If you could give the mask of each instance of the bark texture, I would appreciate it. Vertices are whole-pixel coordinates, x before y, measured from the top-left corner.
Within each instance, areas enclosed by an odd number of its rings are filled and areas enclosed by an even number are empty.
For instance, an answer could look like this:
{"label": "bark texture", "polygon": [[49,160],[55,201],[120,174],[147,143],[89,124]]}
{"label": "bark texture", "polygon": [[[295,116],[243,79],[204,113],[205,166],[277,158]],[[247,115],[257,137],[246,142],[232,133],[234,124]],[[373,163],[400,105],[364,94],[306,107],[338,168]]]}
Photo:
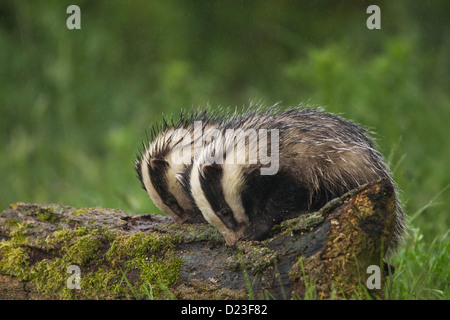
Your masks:
{"label": "bark texture", "polygon": [[[384,288],[383,257],[392,238],[396,217],[394,190],[384,179],[356,189],[339,198],[332,200],[319,211],[285,221],[272,229],[270,237],[263,241],[240,241],[233,247],[226,246],[222,237],[212,226],[204,224],[177,225],[170,218],[157,215],[131,215],[119,210],[96,208],[78,209],[56,204],[14,203],[0,214],[0,299],[132,299],[137,298],[170,299],[232,299],[265,298],[286,299],[307,297],[316,299],[361,297],[367,294],[378,296],[382,290],[366,288],[366,280],[373,274],[366,271],[372,265],[380,267],[379,282]],[[71,265],[79,268],[79,278],[67,270]],[[79,283],[79,289],[70,287]]]}

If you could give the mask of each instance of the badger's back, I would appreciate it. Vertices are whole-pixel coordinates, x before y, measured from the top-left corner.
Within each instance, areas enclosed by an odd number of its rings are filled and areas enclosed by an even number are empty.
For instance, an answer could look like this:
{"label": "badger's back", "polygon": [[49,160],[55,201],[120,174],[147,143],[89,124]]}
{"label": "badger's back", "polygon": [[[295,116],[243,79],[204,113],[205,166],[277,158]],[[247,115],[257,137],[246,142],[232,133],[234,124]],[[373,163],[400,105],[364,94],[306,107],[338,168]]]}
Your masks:
{"label": "badger's back", "polygon": [[[388,178],[391,184],[396,188],[390,172],[381,153],[377,151],[374,141],[368,131],[359,125],[335,115],[323,112],[317,109],[295,108],[282,112],[271,109],[263,112],[247,112],[242,115],[236,115],[221,129],[224,137],[227,129],[256,130],[264,129],[268,130],[277,129],[279,134],[279,144],[278,171],[273,175],[261,175],[259,169],[265,166],[259,162],[255,164],[248,163],[240,164],[233,163],[213,164],[216,169],[202,172],[202,164],[198,165],[194,170],[200,170],[198,174],[194,173],[194,179],[201,179],[201,184],[191,183],[201,201],[205,218],[230,238],[232,242],[239,239],[263,239],[275,223],[319,208],[329,201],[360,185],[382,178]],[[244,149],[237,139],[218,139],[209,147],[224,151],[226,159],[228,150],[234,149],[236,153],[254,150],[261,151],[259,142],[249,136]],[[396,248],[405,230],[405,218],[400,202],[397,198],[397,218],[396,235],[390,248]],[[232,210],[233,216],[223,214]],[[207,183],[214,180],[213,186]],[[206,188],[210,196],[205,194]],[[243,157],[248,160],[250,155]],[[202,153],[208,153],[208,148]],[[223,147],[216,146],[223,143]]]}

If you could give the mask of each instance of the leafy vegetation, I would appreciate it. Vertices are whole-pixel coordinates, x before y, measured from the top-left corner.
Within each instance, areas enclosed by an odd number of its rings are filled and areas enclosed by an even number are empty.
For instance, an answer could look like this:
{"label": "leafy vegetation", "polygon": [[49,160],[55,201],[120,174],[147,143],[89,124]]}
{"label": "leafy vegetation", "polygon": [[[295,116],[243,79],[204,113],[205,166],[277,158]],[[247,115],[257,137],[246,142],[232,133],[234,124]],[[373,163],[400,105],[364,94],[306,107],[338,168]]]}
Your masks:
{"label": "leafy vegetation", "polygon": [[[32,1],[5,0],[0,3],[0,128],[0,207],[4,208],[16,201],[61,203],[77,207],[98,206],[119,208],[131,212],[158,212],[139,185],[133,170],[133,159],[150,124],[161,120],[162,113],[176,115],[180,110],[206,106],[246,106],[251,101],[271,104],[280,101],[285,108],[303,102],[326,107],[328,111],[342,114],[377,131],[380,149],[389,160],[408,212],[413,216],[411,237],[391,263],[397,266],[389,297],[395,299],[449,298],[449,215],[450,151],[448,121],[450,117],[450,26],[448,1],[378,1],[382,16],[381,30],[366,29],[367,3],[350,1],[282,1],[269,5],[265,2],[181,1],[70,1],[66,0]],[[66,7],[75,3],[81,7],[82,30],[68,30]]]}

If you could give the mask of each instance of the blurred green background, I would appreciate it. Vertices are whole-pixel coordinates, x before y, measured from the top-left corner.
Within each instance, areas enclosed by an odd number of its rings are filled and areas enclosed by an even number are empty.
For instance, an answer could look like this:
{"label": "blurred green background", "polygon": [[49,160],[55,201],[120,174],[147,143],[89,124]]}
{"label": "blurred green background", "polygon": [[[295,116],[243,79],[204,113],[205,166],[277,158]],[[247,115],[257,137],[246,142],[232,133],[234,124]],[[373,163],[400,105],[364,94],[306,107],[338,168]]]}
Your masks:
{"label": "blurred green background", "polygon": [[[252,101],[270,105],[280,101],[285,108],[302,102],[326,107],[327,111],[339,113],[376,131],[380,149],[389,160],[408,212],[414,217],[412,223],[429,242],[448,231],[450,183],[450,129],[450,1],[375,1],[381,7],[381,30],[368,30],[366,8],[373,3],[365,1],[98,1],[51,0],[41,1],[2,0],[0,4],[0,209],[4,209],[12,202],[55,202],[78,207],[95,206],[112,207],[135,213],[158,212],[135,177],[133,161],[149,125],[161,120],[162,113],[177,115],[180,110],[207,106],[246,106]],[[68,30],[66,7],[75,3],[81,7],[81,30]]]}

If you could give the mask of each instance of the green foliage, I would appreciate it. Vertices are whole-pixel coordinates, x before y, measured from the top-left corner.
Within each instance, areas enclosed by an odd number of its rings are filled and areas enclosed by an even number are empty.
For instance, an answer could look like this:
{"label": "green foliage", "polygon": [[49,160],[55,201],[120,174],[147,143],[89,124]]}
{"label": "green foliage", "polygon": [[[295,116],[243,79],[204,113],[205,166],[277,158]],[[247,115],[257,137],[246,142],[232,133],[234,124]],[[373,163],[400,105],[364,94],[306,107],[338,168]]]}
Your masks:
{"label": "green foliage", "polygon": [[[303,102],[326,106],[328,111],[339,113],[377,131],[381,151],[388,157],[408,212],[417,212],[450,183],[450,151],[448,121],[450,117],[450,36],[449,1],[415,2],[379,1],[382,17],[382,30],[366,29],[366,3],[344,1],[282,2],[269,6],[265,2],[177,1],[105,1],[101,2],[60,0],[38,1],[5,0],[0,3],[0,128],[0,208],[17,201],[38,202],[57,202],[77,207],[98,206],[119,208],[131,212],[159,212],[139,185],[133,169],[133,161],[149,124],[160,121],[162,112],[175,115],[181,110],[206,106],[245,106],[252,100],[269,105],[281,100],[286,107]],[[426,256],[433,253],[438,265],[447,257],[441,253],[448,252],[449,201],[427,207],[411,224],[423,237],[419,249],[413,236],[399,255],[407,260],[401,263],[411,269],[418,258],[429,267],[434,259]],[[82,16],[82,30],[68,30],[66,8],[71,4],[79,4]],[[417,286],[442,291],[442,280],[433,276],[424,278]],[[415,277],[406,271],[397,277],[407,285]],[[398,297],[431,297],[432,290]],[[450,189],[445,189],[438,201],[449,198]],[[43,212],[42,219],[52,219]]]}
{"label": "green foliage", "polygon": [[450,250],[450,244],[449,231],[442,236],[437,236],[431,242],[427,242],[419,228],[413,228],[411,232],[411,240],[406,248],[400,251],[393,259],[391,263],[396,267],[396,272],[392,277],[391,283],[387,286],[386,297],[393,299],[439,299],[446,300],[450,299],[450,265],[448,262],[448,257]]}

